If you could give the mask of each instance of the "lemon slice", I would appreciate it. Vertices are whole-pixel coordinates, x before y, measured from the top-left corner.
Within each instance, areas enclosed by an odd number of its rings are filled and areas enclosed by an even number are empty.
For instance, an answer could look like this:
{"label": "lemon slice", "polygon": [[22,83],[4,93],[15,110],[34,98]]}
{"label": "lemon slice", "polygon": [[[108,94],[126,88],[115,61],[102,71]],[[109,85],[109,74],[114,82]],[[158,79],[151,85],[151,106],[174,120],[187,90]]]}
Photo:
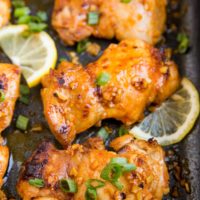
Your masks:
{"label": "lemon slice", "polygon": [[155,138],[158,142],[160,144],[164,146],[173,144],[181,141],[189,132],[192,128],[198,116],[200,111],[200,107],[199,96],[198,92],[194,86],[187,78],[183,78],[181,84],[181,88],[174,94],[152,113],[147,116],[144,120],[132,128],[130,131],[136,138],[141,139],[147,140],[151,138]]}
{"label": "lemon slice", "polygon": [[36,86],[40,81],[43,76],[48,73],[50,68],[54,68],[56,63],[57,57],[57,50],[54,42],[50,36],[45,32],[36,33],[31,35],[27,37],[24,36],[24,31],[28,30],[26,25],[11,25],[6,27],[5,27],[0,30],[0,46],[10,59],[15,64],[21,67],[24,76],[30,88],[31,87]]}

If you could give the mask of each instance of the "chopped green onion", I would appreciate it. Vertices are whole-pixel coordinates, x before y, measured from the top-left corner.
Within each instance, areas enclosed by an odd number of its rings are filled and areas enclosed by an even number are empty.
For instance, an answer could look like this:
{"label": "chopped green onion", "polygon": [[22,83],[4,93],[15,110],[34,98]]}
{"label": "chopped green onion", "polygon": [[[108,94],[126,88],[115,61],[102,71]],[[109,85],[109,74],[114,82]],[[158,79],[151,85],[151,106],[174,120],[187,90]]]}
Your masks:
{"label": "chopped green onion", "polygon": [[29,28],[31,32],[40,32],[46,29],[47,28],[47,24],[43,23],[29,22],[31,23],[28,23]]}
{"label": "chopped green onion", "polygon": [[96,12],[92,11],[94,12],[89,12],[87,18],[87,23],[90,25],[97,25],[99,22],[99,14],[100,13]]}
{"label": "chopped green onion", "polygon": [[29,28],[29,30],[25,31],[23,35],[25,37],[29,36],[32,33],[40,32],[46,29],[47,28],[47,24],[42,22],[48,21],[47,20],[47,15],[46,13],[41,11],[37,12],[36,16],[28,15],[30,14],[30,10],[27,6],[26,8],[24,1],[16,0],[14,2],[13,0],[13,5],[15,8],[14,13],[14,17],[17,18],[17,23],[20,24],[27,24]]}
{"label": "chopped green onion", "polygon": [[124,186],[118,181],[115,181],[110,183],[114,184],[113,185],[121,191],[122,190]]}
{"label": "chopped green onion", "polygon": [[122,3],[129,3],[133,0],[121,0]]}
{"label": "chopped green onion", "polygon": [[21,8],[16,8],[14,11],[14,17],[18,18],[24,16],[26,16],[30,14],[30,9],[27,7],[19,7]]}
{"label": "chopped green onion", "polygon": [[87,188],[85,195],[85,199],[88,200],[97,200],[97,192],[95,188]]}
{"label": "chopped green onion", "polygon": [[122,175],[122,169],[120,165],[114,163],[110,163],[102,170],[101,174],[101,178],[108,181],[115,182],[119,179],[118,178]]}
{"label": "chopped green onion", "polygon": [[28,118],[22,115],[19,115],[16,122],[16,127],[21,130],[25,131],[26,130],[28,126],[29,120]]}
{"label": "chopped green onion", "polygon": [[31,21],[29,22],[41,23],[42,22],[40,18],[37,16],[30,16]]}
{"label": "chopped green onion", "polygon": [[101,178],[105,180],[110,182],[120,190],[124,187],[119,183],[118,182],[119,177],[122,175],[122,169],[120,165],[116,164],[109,163],[102,171],[100,177],[101,175]]}
{"label": "chopped green onion", "polygon": [[30,90],[28,86],[21,84],[20,87],[20,94],[25,95],[29,95],[30,94]]}
{"label": "chopped green onion", "polygon": [[98,130],[97,136],[101,138],[105,141],[106,141],[106,140],[109,136],[109,135],[105,128],[102,127],[99,131]]}
{"label": "chopped green onion", "polygon": [[122,174],[122,170],[121,166],[117,164],[109,163],[103,170],[101,173],[101,178],[105,180],[110,182],[120,190],[124,189],[123,188],[123,187],[119,182],[118,180],[119,178]]}
{"label": "chopped green onion", "polygon": [[179,42],[179,45],[177,49],[178,53],[184,54],[187,50],[189,46],[189,37],[184,33],[179,33],[177,37],[177,41]]}
{"label": "chopped green onion", "polygon": [[128,134],[128,130],[123,126],[122,125],[119,129],[119,133],[118,131],[119,136],[122,136],[126,134],[127,132]]}
{"label": "chopped green onion", "polygon": [[77,191],[77,186],[74,180],[70,179],[61,179],[60,182],[60,187],[63,192],[68,193],[76,193]]}
{"label": "chopped green onion", "polygon": [[34,179],[29,179],[29,184],[35,187],[39,188],[44,187],[44,181],[41,179],[36,178]]}
{"label": "chopped green onion", "polygon": [[26,96],[20,96],[19,101],[27,105],[29,104],[29,98]]}
{"label": "chopped green onion", "polygon": [[97,193],[96,189],[105,186],[105,183],[103,181],[96,179],[89,179],[86,183],[87,189],[85,195],[85,199],[88,200],[96,200],[97,198]]}
{"label": "chopped green onion", "polygon": [[107,84],[109,82],[110,78],[111,78],[109,73],[103,72],[97,77],[96,83],[98,86],[102,86]]}
{"label": "chopped green onion", "polygon": [[113,163],[123,165],[127,163],[127,159],[122,157],[114,157],[116,158],[112,158],[110,162],[111,163]]}
{"label": "chopped green onion", "polygon": [[30,22],[31,18],[29,15],[27,15],[19,17],[17,23],[20,24],[28,24]]}
{"label": "chopped green onion", "polygon": [[42,11],[38,11],[40,12],[37,12],[36,16],[40,18],[40,20],[44,22],[47,21],[48,18],[46,13]]}
{"label": "chopped green onion", "polygon": [[83,40],[77,43],[77,47],[76,50],[78,54],[79,52],[79,54],[85,51],[86,50],[89,43],[89,41],[90,40],[86,39],[84,40]]}
{"label": "chopped green onion", "polygon": [[5,99],[5,94],[3,90],[0,90],[0,102],[3,102]]}
{"label": "chopped green onion", "polygon": [[102,171],[100,177],[105,180],[110,182],[116,187],[120,190],[124,189],[123,188],[123,186],[118,180],[120,176],[124,173],[132,171],[136,169],[135,165],[127,163],[127,159],[122,157],[114,157],[116,158],[112,158],[110,161]]}
{"label": "chopped green onion", "polygon": [[87,187],[91,187],[96,188],[94,189],[100,188],[106,185],[105,184],[103,181],[96,179],[89,179],[88,181],[87,179],[86,185]]}
{"label": "chopped green onion", "polygon": [[116,158],[112,158],[110,162],[111,163],[115,164],[119,164],[122,168],[123,172],[127,172],[131,171],[136,170],[136,166],[132,164],[130,164],[128,163],[126,158],[120,157],[114,157]]}
{"label": "chopped green onion", "polygon": [[12,3],[12,5],[16,8],[24,7],[25,5],[24,1],[22,0],[13,0]]}
{"label": "chopped green onion", "polygon": [[136,170],[136,166],[130,163],[127,163],[123,165],[123,172],[128,172]]}

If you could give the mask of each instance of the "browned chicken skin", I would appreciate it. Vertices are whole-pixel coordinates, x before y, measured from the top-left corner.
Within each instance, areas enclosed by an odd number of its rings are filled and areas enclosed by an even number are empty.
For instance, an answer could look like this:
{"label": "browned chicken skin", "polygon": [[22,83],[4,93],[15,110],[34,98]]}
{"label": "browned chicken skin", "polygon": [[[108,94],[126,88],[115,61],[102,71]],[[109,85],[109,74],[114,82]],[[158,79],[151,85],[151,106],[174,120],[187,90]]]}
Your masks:
{"label": "browned chicken skin", "polygon": [[7,24],[9,22],[11,10],[10,0],[0,0],[0,27],[2,27],[2,26]]}
{"label": "browned chicken skin", "polygon": [[[100,145],[100,149],[96,149],[88,148],[82,145],[76,144],[69,146],[67,150],[57,150],[52,144],[45,142],[39,146],[39,147],[23,166],[21,172],[17,187],[19,195],[25,200],[41,200],[84,200],[85,198],[86,187],[85,182],[90,179],[97,179],[105,182],[105,186],[97,189],[98,200],[122,200],[125,195],[126,200],[142,199],[149,200],[158,200],[162,199],[163,195],[169,192],[168,182],[169,178],[167,169],[164,160],[164,152],[160,146],[154,141],[147,142],[140,140],[133,140],[132,136],[127,136],[116,139],[120,143],[124,144],[124,140],[127,141],[127,137],[131,140],[122,147],[117,153],[105,150]],[[117,157],[127,158],[128,162],[133,164],[136,166],[136,170],[126,173],[121,176],[119,181],[123,184],[124,188],[120,191],[113,185],[111,183],[100,178],[100,175],[104,167],[109,163],[111,159]],[[70,178],[74,180],[78,187],[78,192],[74,194],[65,193],[60,189],[59,180],[64,178],[66,179]],[[28,180],[38,178],[44,180],[44,188],[38,188],[30,185]]]}
{"label": "browned chicken skin", "polygon": [[20,76],[20,69],[17,67],[13,65],[9,64],[0,64],[0,90],[4,93],[5,97],[5,99],[1,102],[0,103],[0,133],[7,127],[9,126],[12,119],[13,114],[16,101],[19,96],[19,92]]}
{"label": "browned chicken skin", "polygon": [[[6,128],[9,126],[12,119],[13,114],[16,101],[19,95],[20,72],[19,68],[13,65],[9,64],[0,64],[0,87],[1,95],[3,94],[4,98],[2,100],[2,95],[0,98],[3,102],[0,102],[0,133]],[[0,136],[0,187],[2,186],[3,182],[3,177],[6,171],[8,163],[9,155],[9,151],[7,147],[2,145],[4,144],[3,140]]]}
{"label": "browned chicken skin", "polygon": [[[166,0],[133,0],[129,3],[124,3],[120,0],[56,0],[55,2],[53,14],[52,19],[52,24],[53,26],[59,34],[59,35],[67,44],[72,45],[76,42],[80,41],[92,35],[96,37],[101,38],[111,39],[115,36],[118,40],[138,38],[146,41],[152,44],[156,43],[160,39],[161,35],[164,30],[166,17]],[[98,24],[94,25],[90,25],[87,23],[88,17],[87,18],[89,12],[99,12],[99,20]]]}
{"label": "browned chicken skin", "polygon": [[[85,69],[81,66],[66,62],[61,63],[57,70],[51,71],[49,75],[45,76],[42,81],[44,88],[41,92],[44,106],[44,113],[51,129],[60,143],[66,146],[73,141],[75,135],[87,129],[96,124],[103,119],[108,118],[114,118],[121,121],[127,125],[133,124],[142,118],[146,106],[153,102],[160,103],[172,94],[179,87],[179,76],[175,63],[166,58],[163,53],[144,42],[140,40],[126,40],[117,45],[112,43],[109,47],[97,61],[88,65]],[[108,82],[103,86],[96,86],[96,80],[102,72],[109,74],[110,78]]]}

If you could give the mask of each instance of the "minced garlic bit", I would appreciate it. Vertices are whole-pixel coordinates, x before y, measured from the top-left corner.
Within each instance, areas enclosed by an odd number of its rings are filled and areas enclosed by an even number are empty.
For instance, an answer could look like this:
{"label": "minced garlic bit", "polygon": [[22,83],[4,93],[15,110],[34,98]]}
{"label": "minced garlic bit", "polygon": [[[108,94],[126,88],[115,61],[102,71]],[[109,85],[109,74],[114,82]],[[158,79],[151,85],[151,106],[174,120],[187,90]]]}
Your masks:
{"label": "minced garlic bit", "polygon": [[78,174],[77,170],[73,167],[70,171],[70,175],[76,177]]}
{"label": "minced garlic bit", "polygon": [[79,57],[77,56],[76,52],[71,51],[71,52],[68,53],[68,54],[70,57],[72,63],[75,64],[80,64],[79,59]]}
{"label": "minced garlic bit", "polygon": [[33,132],[41,132],[43,129],[42,124],[34,124],[31,129],[30,131]]}
{"label": "minced garlic bit", "polygon": [[168,72],[168,68],[169,67],[165,66],[160,68],[160,72],[163,74],[166,74]]}
{"label": "minced garlic bit", "polygon": [[96,160],[91,164],[90,168],[93,170],[95,170],[99,165],[98,161]]}
{"label": "minced garlic bit", "polygon": [[93,56],[97,56],[101,50],[101,46],[100,45],[96,43],[92,43],[90,42],[87,46],[86,51]]}

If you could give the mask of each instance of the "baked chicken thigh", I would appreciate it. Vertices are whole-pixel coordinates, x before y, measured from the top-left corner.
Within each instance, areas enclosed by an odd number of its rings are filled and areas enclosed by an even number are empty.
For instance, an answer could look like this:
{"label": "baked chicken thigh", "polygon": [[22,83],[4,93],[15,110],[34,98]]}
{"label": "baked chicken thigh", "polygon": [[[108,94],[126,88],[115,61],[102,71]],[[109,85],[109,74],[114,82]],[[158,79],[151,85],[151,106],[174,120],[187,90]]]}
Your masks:
{"label": "baked chicken thigh", "polygon": [[0,133],[7,127],[9,126],[12,119],[13,114],[16,101],[18,99],[19,95],[19,91],[20,79],[21,73],[19,68],[13,65],[9,64],[0,64],[0,123]]}
{"label": "baked chicken thigh", "polygon": [[69,45],[73,45],[74,43],[82,40],[92,35],[96,37],[101,38],[111,39],[115,37],[119,40],[128,39],[138,38],[146,41],[152,44],[156,43],[160,39],[161,35],[164,30],[166,17],[166,0],[132,0],[128,3],[125,3],[121,0],[55,0],[54,9],[52,19],[52,24],[55,29],[63,41]]}
{"label": "baked chicken thigh", "polygon": [[43,78],[42,82],[44,87],[41,93],[44,106],[44,114],[53,133],[62,145],[67,146],[74,139],[76,134],[82,132],[106,118],[114,118],[121,121],[126,125],[130,125],[142,119],[145,108],[153,102],[160,103],[177,90],[180,81],[177,67],[174,62],[166,58],[163,52],[140,40],[126,40],[116,44],[111,44],[99,59],[95,62],[88,65],[85,69],[81,66],[66,62],[62,62],[59,66],[57,70],[53,70]]}
{"label": "baked chicken thigh", "polygon": [[[23,166],[21,172],[17,186],[19,195],[25,200],[82,200],[87,199],[110,200],[132,200],[136,199],[145,200],[161,200],[164,194],[169,193],[169,178],[164,159],[164,152],[160,146],[154,141],[147,142],[140,140],[133,140],[132,136],[127,135],[117,139],[117,143],[121,145],[121,149],[117,153],[105,150],[100,145],[100,150],[96,149],[88,148],[82,145],[76,144],[69,146],[67,150],[57,150],[51,143],[47,142],[42,143],[38,148]],[[118,184],[122,185],[121,189],[111,181],[102,178],[102,173],[112,165],[110,163],[116,161],[115,166],[119,166],[120,160],[127,161],[127,166],[135,166],[135,169],[130,170],[118,176]],[[72,194],[63,189],[63,180],[70,180],[77,188]],[[96,198],[85,198],[92,193],[87,191],[94,185],[88,186],[89,182],[96,182],[99,188],[96,186]],[[40,186],[36,184],[33,184],[36,180],[41,182]],[[114,177],[116,172],[117,171],[112,171]]]}
{"label": "baked chicken thigh", "polygon": [[[6,128],[9,126],[12,119],[13,114],[16,101],[19,95],[20,74],[20,72],[19,68],[13,65],[9,64],[0,64],[0,133]],[[7,147],[8,146],[4,146],[4,142],[2,138],[0,136],[0,187],[2,186],[3,182],[3,177],[6,171],[8,163],[9,157],[9,151]]]}
{"label": "baked chicken thigh", "polygon": [[9,22],[11,10],[10,0],[0,0],[0,27],[2,27],[2,26],[7,24]]}

